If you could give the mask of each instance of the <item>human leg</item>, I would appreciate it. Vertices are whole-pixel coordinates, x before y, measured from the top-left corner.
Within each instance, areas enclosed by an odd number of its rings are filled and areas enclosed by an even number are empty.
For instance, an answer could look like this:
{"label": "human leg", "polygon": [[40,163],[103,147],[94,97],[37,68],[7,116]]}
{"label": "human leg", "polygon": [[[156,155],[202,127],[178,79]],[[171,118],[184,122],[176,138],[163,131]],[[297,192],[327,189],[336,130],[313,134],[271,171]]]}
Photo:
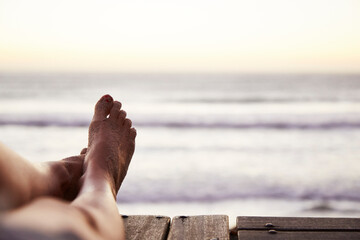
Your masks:
{"label": "human leg", "polygon": [[52,196],[63,197],[67,199],[73,199],[76,194],[77,188],[74,184],[78,182],[78,180],[82,173],[82,168],[85,150],[81,155],[67,158],[60,161],[49,162],[34,164],[25,159],[1,143],[0,144],[0,212],[15,208],[27,203],[37,197],[42,196]]}
{"label": "human leg", "polygon": [[[28,205],[5,214],[2,223],[5,228],[10,230],[11,233],[20,229],[40,233],[45,236],[63,236],[64,234],[75,239],[124,239],[124,230],[122,220],[119,214],[115,200],[116,194],[124,178],[134,150],[136,133],[135,129],[131,128],[131,121],[126,118],[126,113],[120,110],[121,106],[120,102],[114,102],[110,96],[105,96],[100,99],[95,108],[95,113],[89,129],[89,144],[84,163],[84,174],[81,181],[82,185],[79,193],[77,197],[71,204],[57,199],[49,198],[39,198]],[[110,114],[109,118],[106,117]]]}
{"label": "human leg", "polygon": [[[108,95],[105,100],[101,100],[96,104],[94,116],[89,128],[89,139],[88,150],[85,158],[84,169],[83,184],[78,197],[73,201],[71,205],[80,209],[86,213],[89,223],[107,239],[117,239],[124,234],[122,220],[118,212],[116,202],[116,195],[125,176],[134,151],[136,132],[134,128],[131,128],[131,121],[126,118],[126,112],[121,110],[121,103],[116,101],[112,103],[112,98]],[[109,118],[105,117],[109,114]]]}

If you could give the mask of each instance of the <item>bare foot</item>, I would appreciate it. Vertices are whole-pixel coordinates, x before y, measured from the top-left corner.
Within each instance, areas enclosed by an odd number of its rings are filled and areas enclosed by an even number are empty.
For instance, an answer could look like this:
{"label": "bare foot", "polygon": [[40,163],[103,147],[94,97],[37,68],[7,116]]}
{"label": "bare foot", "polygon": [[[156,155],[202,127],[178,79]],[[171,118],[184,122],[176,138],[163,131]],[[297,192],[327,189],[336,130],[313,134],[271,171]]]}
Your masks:
{"label": "bare foot", "polygon": [[[112,191],[115,197],[126,174],[135,148],[135,144],[136,130],[130,126],[132,126],[132,121],[126,118],[126,112],[121,110],[121,103],[113,100],[110,95],[104,95],[97,103],[95,107],[95,112],[89,128],[89,133],[88,148],[84,164],[84,176],[86,179],[88,173],[88,177],[95,178],[107,178],[112,187]],[[96,174],[91,174],[88,172],[96,172]]]}
{"label": "bare foot", "polygon": [[43,163],[43,168],[49,169],[45,172],[44,176],[44,180],[48,185],[48,191],[50,195],[62,198],[70,201],[74,199],[77,195],[79,191],[80,187],[79,180],[83,173],[83,166],[85,155],[87,149],[86,148],[81,151],[80,155],[66,158],[60,161],[48,162]]}

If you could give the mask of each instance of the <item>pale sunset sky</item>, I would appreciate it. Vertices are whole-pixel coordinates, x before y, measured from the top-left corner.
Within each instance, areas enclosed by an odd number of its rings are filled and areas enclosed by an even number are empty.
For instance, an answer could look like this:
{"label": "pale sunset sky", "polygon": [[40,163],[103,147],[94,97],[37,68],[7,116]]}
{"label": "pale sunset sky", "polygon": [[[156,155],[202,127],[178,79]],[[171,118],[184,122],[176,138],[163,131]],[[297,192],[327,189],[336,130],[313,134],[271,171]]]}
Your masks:
{"label": "pale sunset sky", "polygon": [[294,72],[349,73],[360,72],[360,0],[183,0],[179,1],[165,0],[60,0],[0,0],[0,72],[46,71],[145,72]]}

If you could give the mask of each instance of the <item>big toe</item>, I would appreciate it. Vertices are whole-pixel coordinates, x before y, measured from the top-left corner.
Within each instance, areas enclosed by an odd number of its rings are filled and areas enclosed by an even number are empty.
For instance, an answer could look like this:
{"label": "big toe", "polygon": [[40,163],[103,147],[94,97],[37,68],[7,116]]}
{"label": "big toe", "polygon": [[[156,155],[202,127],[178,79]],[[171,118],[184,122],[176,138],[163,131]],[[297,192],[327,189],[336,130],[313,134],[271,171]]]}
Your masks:
{"label": "big toe", "polygon": [[100,98],[100,100],[96,103],[95,108],[94,116],[93,117],[93,121],[103,120],[109,114],[111,109],[113,105],[113,98],[109,95],[104,95],[104,96]]}

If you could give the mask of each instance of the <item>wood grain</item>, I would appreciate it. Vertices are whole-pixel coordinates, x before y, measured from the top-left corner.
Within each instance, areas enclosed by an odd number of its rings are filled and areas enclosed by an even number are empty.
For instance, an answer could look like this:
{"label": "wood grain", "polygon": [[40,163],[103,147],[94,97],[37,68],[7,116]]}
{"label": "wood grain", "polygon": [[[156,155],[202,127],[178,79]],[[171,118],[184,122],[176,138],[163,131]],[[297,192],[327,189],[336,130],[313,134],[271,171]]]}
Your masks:
{"label": "wood grain", "polygon": [[274,229],[280,231],[360,231],[360,218],[308,218],[286,217],[237,217],[237,226],[238,230],[265,230]]}
{"label": "wood grain", "polygon": [[168,240],[211,240],[229,240],[229,221],[228,216],[224,215],[203,215],[199,216],[178,216],[173,218],[168,238]]}
{"label": "wood grain", "polygon": [[123,219],[125,228],[126,238],[128,240],[166,240],[170,223],[170,217],[160,216],[136,215],[127,216],[123,214]]}
{"label": "wood grain", "polygon": [[246,230],[238,231],[238,239],[241,240],[273,240],[271,239],[278,240],[326,240],[360,240],[360,232],[329,232],[331,231],[324,232],[308,231],[304,232],[298,231],[289,231],[291,232],[283,231],[279,231],[276,233],[269,233],[268,231]]}

